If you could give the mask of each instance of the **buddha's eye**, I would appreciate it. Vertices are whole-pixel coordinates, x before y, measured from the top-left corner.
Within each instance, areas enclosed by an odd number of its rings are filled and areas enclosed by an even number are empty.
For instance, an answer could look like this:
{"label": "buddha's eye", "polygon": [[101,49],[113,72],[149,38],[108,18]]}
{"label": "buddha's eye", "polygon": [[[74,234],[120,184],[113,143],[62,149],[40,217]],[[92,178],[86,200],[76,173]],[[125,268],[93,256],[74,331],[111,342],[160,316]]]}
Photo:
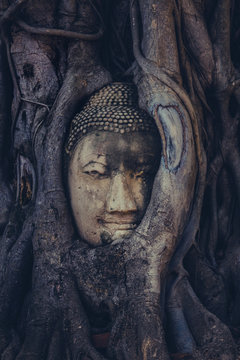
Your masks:
{"label": "buddha's eye", "polygon": [[102,169],[100,170],[85,170],[84,173],[90,176],[95,179],[103,179],[108,177],[108,175],[107,171],[106,171]]}
{"label": "buddha's eye", "polygon": [[151,169],[147,167],[145,168],[137,169],[137,170],[133,176],[131,177],[135,177],[137,179],[148,179],[152,174]]}
{"label": "buddha's eye", "polygon": [[141,170],[137,172],[135,176],[137,177],[135,178],[141,178],[145,176],[145,174],[144,170]]}

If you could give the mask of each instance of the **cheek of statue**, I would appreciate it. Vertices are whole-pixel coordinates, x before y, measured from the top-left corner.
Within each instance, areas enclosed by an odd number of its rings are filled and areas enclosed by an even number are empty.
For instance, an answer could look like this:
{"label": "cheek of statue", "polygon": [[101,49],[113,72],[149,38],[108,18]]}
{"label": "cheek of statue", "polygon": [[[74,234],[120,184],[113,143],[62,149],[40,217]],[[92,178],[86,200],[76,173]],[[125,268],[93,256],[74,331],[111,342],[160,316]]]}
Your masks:
{"label": "cheek of statue", "polygon": [[76,149],[70,162],[68,179],[72,210],[79,233],[82,239],[94,246],[104,245],[121,238],[129,238],[140,222],[144,214],[149,201],[152,185],[144,172],[147,166],[145,161],[144,165],[136,166],[132,168],[128,161],[130,152],[132,157],[131,161],[135,166],[138,161],[139,153],[139,145],[142,144],[142,139],[138,139],[139,135],[130,144],[127,138],[121,138],[116,134],[108,134],[108,139],[105,139],[106,134],[102,133],[96,139],[96,134],[90,134],[81,140]]}

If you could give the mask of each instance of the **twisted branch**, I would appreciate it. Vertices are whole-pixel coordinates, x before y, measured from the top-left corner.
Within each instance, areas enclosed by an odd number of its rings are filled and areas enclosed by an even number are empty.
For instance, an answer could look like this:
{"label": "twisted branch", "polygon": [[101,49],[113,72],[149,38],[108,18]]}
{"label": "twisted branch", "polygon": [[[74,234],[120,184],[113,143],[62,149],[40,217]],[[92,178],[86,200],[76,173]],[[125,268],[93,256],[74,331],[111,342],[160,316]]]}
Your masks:
{"label": "twisted branch", "polygon": [[7,8],[3,14],[0,19],[0,28],[2,28],[4,24],[8,21],[12,19],[12,18],[19,9],[21,7],[29,0],[17,0]]}
{"label": "twisted branch", "polygon": [[59,29],[53,29],[41,27],[42,28],[32,26],[21,20],[18,20],[17,23],[21,28],[30,33],[39,35],[50,36],[56,36],[60,37],[76,39],[88,41],[94,41],[99,39],[103,36],[103,32],[104,34],[103,28],[100,28],[98,32],[94,34],[87,34],[70,31]]}

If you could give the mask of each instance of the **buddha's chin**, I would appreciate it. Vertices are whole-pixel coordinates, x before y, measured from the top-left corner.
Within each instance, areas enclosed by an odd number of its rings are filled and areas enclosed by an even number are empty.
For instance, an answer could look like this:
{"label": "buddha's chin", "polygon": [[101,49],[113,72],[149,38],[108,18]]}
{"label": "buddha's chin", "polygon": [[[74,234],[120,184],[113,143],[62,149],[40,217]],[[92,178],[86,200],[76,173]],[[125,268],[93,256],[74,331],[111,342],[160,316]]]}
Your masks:
{"label": "buddha's chin", "polygon": [[121,229],[120,230],[116,230],[113,232],[112,232],[105,230],[101,233],[101,241],[102,245],[110,244],[110,243],[121,240],[122,239],[126,239],[130,238],[133,233],[134,230],[132,229],[125,230]]}

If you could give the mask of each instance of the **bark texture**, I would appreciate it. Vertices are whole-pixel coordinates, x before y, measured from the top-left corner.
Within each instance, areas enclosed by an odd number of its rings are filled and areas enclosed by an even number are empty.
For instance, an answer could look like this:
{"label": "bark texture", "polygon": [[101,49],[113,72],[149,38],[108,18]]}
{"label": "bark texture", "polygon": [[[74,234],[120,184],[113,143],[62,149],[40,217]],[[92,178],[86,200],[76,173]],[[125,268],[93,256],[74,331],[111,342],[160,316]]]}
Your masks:
{"label": "bark texture", "polygon": [[[239,0],[22,0],[0,0],[0,96],[0,227],[1,235],[0,258],[0,357],[4,360],[45,360],[75,359],[98,360],[149,360],[156,359],[235,360],[240,356],[240,284],[239,280],[240,249],[239,245],[240,175],[239,129],[240,99]],[[97,248],[91,248],[76,236],[64,180],[63,149],[70,122],[87,97],[111,81],[134,82],[138,91],[139,105],[154,118],[161,138],[162,155],[159,169],[155,178],[151,199],[144,218],[131,239]],[[93,329],[97,320],[105,334],[99,334]]]}

